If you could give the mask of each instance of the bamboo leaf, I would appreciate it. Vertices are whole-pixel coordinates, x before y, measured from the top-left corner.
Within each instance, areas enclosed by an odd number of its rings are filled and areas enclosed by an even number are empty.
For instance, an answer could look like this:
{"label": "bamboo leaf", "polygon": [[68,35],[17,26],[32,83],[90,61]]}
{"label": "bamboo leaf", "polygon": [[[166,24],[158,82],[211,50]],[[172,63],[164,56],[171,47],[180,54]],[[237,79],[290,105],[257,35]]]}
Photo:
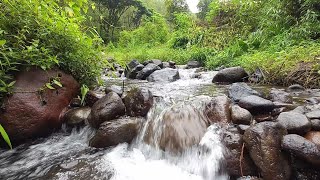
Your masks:
{"label": "bamboo leaf", "polygon": [[53,80],[53,83],[60,87],[63,87],[63,85],[61,84],[62,83],[56,80]]}
{"label": "bamboo leaf", "polygon": [[56,88],[52,87],[53,86],[49,83],[46,83],[46,87],[49,89],[54,90]]}
{"label": "bamboo leaf", "polygon": [[9,137],[5,130],[0,123],[0,132],[3,138],[8,145],[9,145],[10,149],[12,149],[12,145]]}

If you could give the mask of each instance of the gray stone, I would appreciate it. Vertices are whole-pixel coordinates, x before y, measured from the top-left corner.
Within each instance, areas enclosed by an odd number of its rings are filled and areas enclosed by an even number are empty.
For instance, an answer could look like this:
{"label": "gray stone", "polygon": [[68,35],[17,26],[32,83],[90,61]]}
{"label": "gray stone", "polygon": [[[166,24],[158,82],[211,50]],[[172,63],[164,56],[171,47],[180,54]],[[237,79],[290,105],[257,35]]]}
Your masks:
{"label": "gray stone", "polygon": [[123,99],[124,105],[125,103],[126,111],[127,115],[135,117],[135,116],[139,116],[143,117],[147,115],[148,111],[149,111],[153,104],[153,96],[151,92],[149,90],[141,88],[134,88],[129,91],[128,91],[126,95]]}
{"label": "gray stone", "polygon": [[296,134],[304,134],[311,130],[311,123],[305,115],[290,111],[292,112],[284,112],[279,115],[277,119],[277,120],[281,125],[287,129],[289,133]]}
{"label": "gray stone", "polygon": [[148,65],[144,67],[141,71],[139,71],[136,77],[138,79],[146,80],[147,77],[154,72],[161,69],[158,65],[151,63],[148,64]]}
{"label": "gray stone", "polygon": [[314,111],[313,111],[306,113],[306,116],[310,119],[320,119],[320,110],[316,110]]}
{"label": "gray stone", "polygon": [[65,121],[67,125],[72,126],[76,126],[84,124],[88,119],[88,117],[91,112],[91,108],[89,107],[81,107],[79,108],[75,108],[68,111],[64,116],[64,121]]}
{"label": "gray stone", "polygon": [[189,61],[187,64],[187,69],[197,68],[201,67],[201,63],[197,61]]}
{"label": "gray stone", "polygon": [[236,102],[240,101],[240,99],[251,95],[261,96],[259,95],[261,94],[254,90],[245,83],[233,83],[229,89],[228,90],[229,96],[232,100]]}
{"label": "gray stone", "polygon": [[111,92],[115,92],[116,93],[121,97],[123,93],[123,90],[121,86],[114,85],[110,85],[112,86],[106,88],[105,90],[106,94],[110,93]]}
{"label": "gray stone", "polygon": [[166,69],[159,70],[152,73],[147,79],[150,82],[172,82],[177,80],[180,79],[179,72],[179,71],[174,69],[168,68],[164,68]]}
{"label": "gray stone", "polygon": [[230,123],[231,121],[231,109],[230,111],[231,100],[225,95],[221,95],[223,96],[219,96],[212,98],[212,100],[206,105],[205,109],[205,113],[211,123]]}
{"label": "gray stone", "polygon": [[237,105],[233,105],[231,108],[231,118],[233,123],[236,124],[242,124],[249,125],[251,121],[253,118],[251,114],[248,110],[242,108]]}
{"label": "gray stone", "polygon": [[285,103],[293,103],[293,100],[290,94],[282,90],[274,89],[274,88],[270,91],[270,95],[269,95],[272,101],[280,102]]}
{"label": "gray stone", "polygon": [[255,115],[257,114],[261,114],[269,112],[271,112],[274,108],[275,107],[272,101],[268,100],[265,99],[258,96],[252,95],[240,99],[239,104],[239,106],[250,111],[251,113]]}
{"label": "gray stone", "polygon": [[295,84],[290,86],[287,88],[288,93],[289,92],[301,92],[305,90],[306,89],[302,86],[298,84]]}
{"label": "gray stone", "polygon": [[248,77],[248,75],[245,70],[241,67],[230,67],[232,68],[227,68],[219,71],[214,77],[212,81],[214,83],[228,83],[243,82],[246,77]]}

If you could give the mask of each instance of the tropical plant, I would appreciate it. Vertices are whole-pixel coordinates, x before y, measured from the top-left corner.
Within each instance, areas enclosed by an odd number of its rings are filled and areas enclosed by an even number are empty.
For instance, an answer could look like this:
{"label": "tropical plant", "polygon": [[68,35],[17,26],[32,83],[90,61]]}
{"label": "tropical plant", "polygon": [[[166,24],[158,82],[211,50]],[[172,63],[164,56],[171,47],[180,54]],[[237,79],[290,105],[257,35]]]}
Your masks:
{"label": "tropical plant", "polygon": [[9,137],[5,130],[0,123],[0,133],[2,137],[3,138],[10,148],[11,149],[12,149],[12,145]]}

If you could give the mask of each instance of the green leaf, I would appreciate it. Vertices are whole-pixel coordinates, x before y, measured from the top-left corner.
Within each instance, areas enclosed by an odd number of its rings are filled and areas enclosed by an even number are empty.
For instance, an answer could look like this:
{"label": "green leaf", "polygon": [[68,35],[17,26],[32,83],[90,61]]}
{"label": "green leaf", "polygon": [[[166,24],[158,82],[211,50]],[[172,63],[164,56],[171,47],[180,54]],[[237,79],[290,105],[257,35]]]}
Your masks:
{"label": "green leaf", "polygon": [[10,149],[12,149],[12,147],[10,139],[4,128],[3,128],[1,124],[0,125],[0,132],[3,138],[8,145],[9,145]]}
{"label": "green leaf", "polygon": [[54,90],[56,88],[52,87],[53,86],[49,83],[46,83],[46,87],[49,89]]}
{"label": "green leaf", "polygon": [[6,42],[6,40],[0,40],[0,46],[3,46]]}
{"label": "green leaf", "polygon": [[16,83],[16,82],[17,81],[13,81],[6,86],[11,87]]}
{"label": "green leaf", "polygon": [[60,87],[63,87],[63,85],[61,84],[62,83],[54,79],[53,82],[55,84]]}

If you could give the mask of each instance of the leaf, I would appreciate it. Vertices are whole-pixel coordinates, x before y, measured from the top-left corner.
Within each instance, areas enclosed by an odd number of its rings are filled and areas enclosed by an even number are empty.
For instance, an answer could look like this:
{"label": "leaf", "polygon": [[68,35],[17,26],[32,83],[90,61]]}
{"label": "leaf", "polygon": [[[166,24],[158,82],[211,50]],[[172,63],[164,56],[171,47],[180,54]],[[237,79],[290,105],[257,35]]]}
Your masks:
{"label": "leaf", "polygon": [[46,87],[49,89],[54,90],[56,88],[52,87],[53,86],[49,83],[46,83]]}
{"label": "leaf", "polygon": [[0,125],[0,132],[3,138],[8,145],[9,145],[10,149],[12,149],[12,147],[10,139],[4,128],[3,128],[1,124]]}
{"label": "leaf", "polygon": [[61,84],[62,83],[54,79],[53,82],[55,84],[60,87],[63,87],[63,85]]}
{"label": "leaf", "polygon": [[13,81],[6,86],[8,87],[12,87],[16,82],[17,81]]}
{"label": "leaf", "polygon": [[0,40],[0,46],[3,46],[6,42],[6,40]]}

